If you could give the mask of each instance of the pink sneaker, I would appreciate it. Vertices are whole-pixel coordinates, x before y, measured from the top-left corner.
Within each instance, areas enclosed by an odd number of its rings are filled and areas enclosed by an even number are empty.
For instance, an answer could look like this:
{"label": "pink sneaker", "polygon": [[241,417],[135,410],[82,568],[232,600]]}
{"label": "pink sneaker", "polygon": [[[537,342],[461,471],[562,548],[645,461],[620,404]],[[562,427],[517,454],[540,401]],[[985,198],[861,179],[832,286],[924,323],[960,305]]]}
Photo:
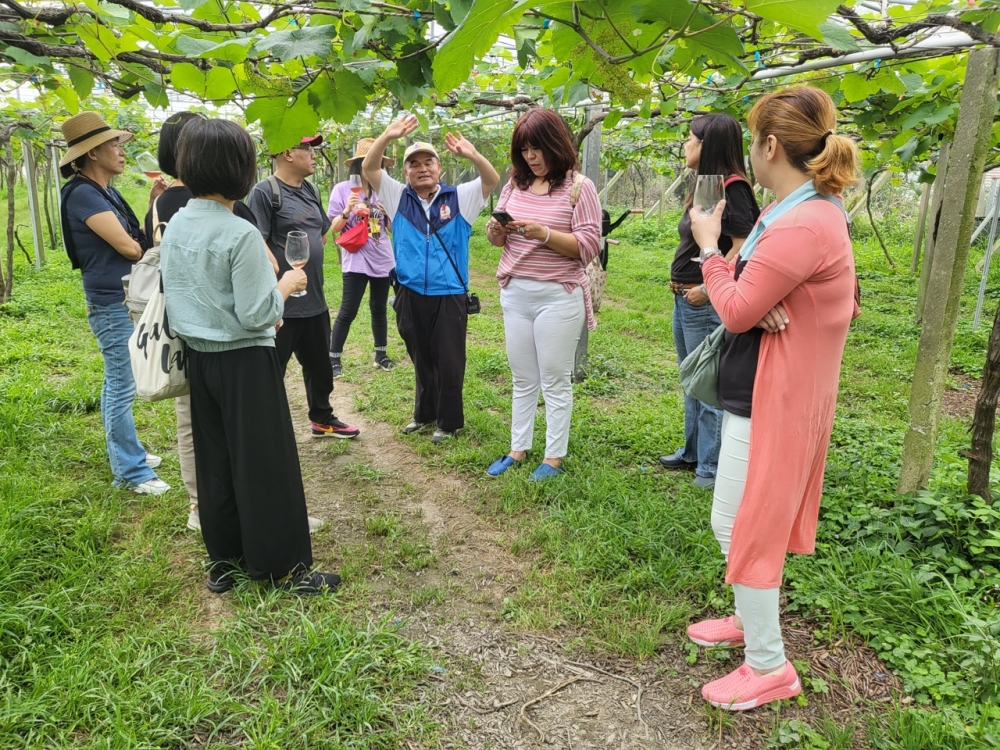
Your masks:
{"label": "pink sneaker", "polygon": [[743,631],[736,628],[734,622],[734,615],[721,619],[712,619],[699,622],[688,627],[687,632],[689,639],[700,646],[711,647],[742,647],[745,643]]}
{"label": "pink sneaker", "polygon": [[727,676],[704,685],[702,689],[703,698],[714,706],[731,711],[745,711],[778,700],[796,697],[801,691],[801,686],[796,672],[791,662],[786,660],[784,671],[773,675],[761,677],[756,676],[751,668],[745,663]]}

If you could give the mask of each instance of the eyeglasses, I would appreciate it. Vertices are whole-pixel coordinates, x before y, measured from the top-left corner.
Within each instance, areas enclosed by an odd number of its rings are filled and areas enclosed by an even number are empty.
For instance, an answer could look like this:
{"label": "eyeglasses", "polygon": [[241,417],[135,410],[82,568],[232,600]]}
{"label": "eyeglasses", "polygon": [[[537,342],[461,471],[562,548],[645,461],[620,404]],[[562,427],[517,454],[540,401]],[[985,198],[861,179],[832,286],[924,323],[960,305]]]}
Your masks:
{"label": "eyeglasses", "polygon": [[292,150],[298,150],[307,152],[311,155],[315,155],[316,152],[314,146],[301,146],[301,145],[293,148]]}

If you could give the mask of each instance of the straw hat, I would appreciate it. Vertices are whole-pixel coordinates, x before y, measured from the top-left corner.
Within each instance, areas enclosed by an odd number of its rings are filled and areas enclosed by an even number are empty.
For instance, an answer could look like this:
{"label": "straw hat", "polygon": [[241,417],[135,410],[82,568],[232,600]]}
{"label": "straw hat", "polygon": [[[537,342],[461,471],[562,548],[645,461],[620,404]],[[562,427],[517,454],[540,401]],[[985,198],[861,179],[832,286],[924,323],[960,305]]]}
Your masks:
{"label": "straw hat", "polygon": [[[345,161],[345,165],[349,165],[351,161],[362,159],[366,156],[375,142],[375,138],[362,138],[357,142],[354,155]],[[395,159],[383,156],[383,167],[392,167],[395,163]]]}
{"label": "straw hat", "polygon": [[68,177],[72,172],[72,164],[75,160],[89,151],[112,139],[119,139],[124,142],[132,138],[132,134],[125,131],[112,129],[97,113],[88,111],[79,113],[65,121],[60,128],[67,143],[68,150],[59,163],[60,170],[64,177]]}

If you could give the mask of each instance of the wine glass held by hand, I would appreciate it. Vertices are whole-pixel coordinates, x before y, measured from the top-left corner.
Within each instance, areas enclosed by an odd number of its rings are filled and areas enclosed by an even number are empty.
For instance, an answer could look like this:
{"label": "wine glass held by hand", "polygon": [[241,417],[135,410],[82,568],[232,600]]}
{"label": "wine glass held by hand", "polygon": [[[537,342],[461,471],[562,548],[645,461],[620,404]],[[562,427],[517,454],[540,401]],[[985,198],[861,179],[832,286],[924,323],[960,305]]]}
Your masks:
{"label": "wine glass held by hand", "polygon": [[161,176],[161,170],[157,158],[148,151],[144,151],[136,157],[136,163],[139,168],[145,175],[151,179],[155,179]]}
{"label": "wine glass held by hand", "polygon": [[[296,269],[300,269],[305,266],[309,259],[309,245],[308,238],[305,232],[301,231],[290,231],[287,236],[285,251],[285,257],[290,266]],[[299,297],[306,296],[306,291],[294,292],[290,296]]]}
{"label": "wine glass held by hand", "polygon": [[702,215],[707,216],[713,213],[717,204],[724,198],[724,175],[699,174],[697,178],[693,204],[700,207]]}

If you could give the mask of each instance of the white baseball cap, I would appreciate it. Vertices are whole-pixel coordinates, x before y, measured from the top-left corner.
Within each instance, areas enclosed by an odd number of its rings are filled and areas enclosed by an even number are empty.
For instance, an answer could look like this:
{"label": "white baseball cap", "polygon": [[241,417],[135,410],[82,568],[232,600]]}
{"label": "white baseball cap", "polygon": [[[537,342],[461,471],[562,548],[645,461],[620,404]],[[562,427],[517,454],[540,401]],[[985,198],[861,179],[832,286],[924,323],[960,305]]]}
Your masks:
{"label": "white baseball cap", "polygon": [[440,161],[439,155],[435,148],[428,142],[417,141],[411,144],[405,151],[403,160],[405,165],[414,154],[421,153],[428,153],[436,158]]}

